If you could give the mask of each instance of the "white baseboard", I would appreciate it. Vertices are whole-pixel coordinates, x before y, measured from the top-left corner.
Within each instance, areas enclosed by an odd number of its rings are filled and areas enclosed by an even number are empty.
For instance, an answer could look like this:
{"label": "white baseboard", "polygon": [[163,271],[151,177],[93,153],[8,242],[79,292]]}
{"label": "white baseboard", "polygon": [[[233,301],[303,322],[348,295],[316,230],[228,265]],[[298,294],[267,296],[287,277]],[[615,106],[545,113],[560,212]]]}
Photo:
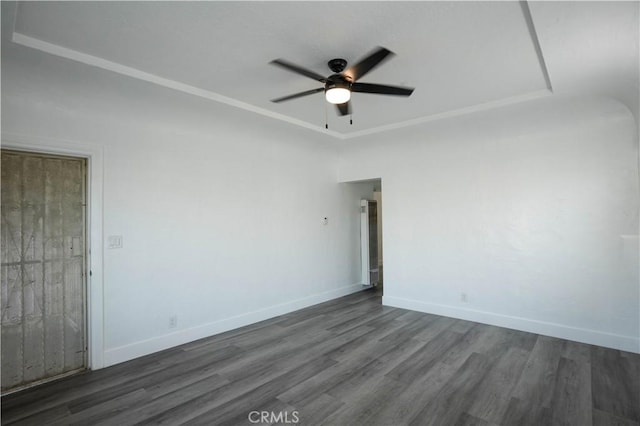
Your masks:
{"label": "white baseboard", "polygon": [[638,337],[619,335],[593,330],[573,327],[555,323],[551,323],[519,317],[503,315],[484,311],[480,311],[395,297],[383,296],[382,301],[384,305],[460,319],[549,336],[636,353],[640,353],[640,341]]}
{"label": "white baseboard", "polygon": [[362,284],[354,284],[347,286],[276,305],[213,322],[177,331],[145,340],[109,349],[104,352],[104,367],[109,366],[166,349],[245,326],[330,300],[363,290]]}

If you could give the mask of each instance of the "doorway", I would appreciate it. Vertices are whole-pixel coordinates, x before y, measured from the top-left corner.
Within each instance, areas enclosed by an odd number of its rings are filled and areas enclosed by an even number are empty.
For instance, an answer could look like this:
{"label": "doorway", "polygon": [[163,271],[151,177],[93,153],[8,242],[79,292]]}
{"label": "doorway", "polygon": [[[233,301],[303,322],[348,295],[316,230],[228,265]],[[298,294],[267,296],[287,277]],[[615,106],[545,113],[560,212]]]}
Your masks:
{"label": "doorway", "polygon": [[376,222],[377,244],[377,254],[378,276],[378,284],[379,290],[382,294],[384,281],[383,278],[384,277],[383,270],[383,245],[382,222],[382,196],[381,185],[376,186],[378,187],[374,187],[373,199],[376,201]]}
{"label": "doorway", "polygon": [[3,150],[1,154],[2,168],[2,242],[1,283],[2,389],[4,393],[82,370],[87,367],[87,232],[86,228],[87,168],[86,159]]}
{"label": "doorway", "polygon": [[374,189],[373,195],[372,199],[362,199],[360,203],[361,213],[360,217],[361,227],[360,235],[361,241],[361,273],[363,285],[374,287],[381,292],[383,287],[382,258],[383,251],[382,248],[382,201],[380,189]]}

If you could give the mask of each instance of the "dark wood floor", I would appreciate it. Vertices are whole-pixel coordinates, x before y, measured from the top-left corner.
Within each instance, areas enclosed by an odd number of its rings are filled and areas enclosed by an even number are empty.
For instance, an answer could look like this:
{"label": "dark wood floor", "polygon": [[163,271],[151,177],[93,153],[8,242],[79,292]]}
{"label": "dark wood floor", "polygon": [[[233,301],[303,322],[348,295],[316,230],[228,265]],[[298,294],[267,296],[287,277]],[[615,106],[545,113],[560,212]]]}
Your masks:
{"label": "dark wood floor", "polygon": [[2,424],[40,425],[155,424],[233,425],[250,424],[248,417],[251,411],[274,413],[282,421],[313,425],[640,425],[640,355],[443,317],[382,306],[378,292],[370,290],[105,369],[78,375],[2,398]]}

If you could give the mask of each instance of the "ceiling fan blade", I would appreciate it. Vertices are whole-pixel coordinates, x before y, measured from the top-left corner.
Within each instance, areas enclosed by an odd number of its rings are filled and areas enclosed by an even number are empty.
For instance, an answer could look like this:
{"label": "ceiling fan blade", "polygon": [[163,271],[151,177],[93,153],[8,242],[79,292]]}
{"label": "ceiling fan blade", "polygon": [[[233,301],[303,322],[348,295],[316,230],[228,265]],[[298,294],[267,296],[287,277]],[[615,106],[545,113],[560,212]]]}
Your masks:
{"label": "ceiling fan blade", "polygon": [[381,63],[381,62],[394,53],[383,47],[379,47],[366,57],[343,72],[344,75],[355,82]]}
{"label": "ceiling fan blade", "polygon": [[391,95],[404,96],[409,96],[414,92],[414,88],[398,86],[381,85],[377,84],[363,83],[353,83],[351,86],[351,91],[354,92],[366,93],[379,94]]}
{"label": "ceiling fan blade", "polygon": [[342,104],[336,104],[336,105],[339,115],[343,116],[348,115],[351,113],[351,105],[349,101]]}
{"label": "ceiling fan blade", "polygon": [[275,99],[271,100],[271,102],[277,103],[309,95],[324,91],[323,87],[319,88],[318,88],[290,95]]}
{"label": "ceiling fan blade", "polygon": [[325,77],[312,71],[291,63],[281,59],[277,59],[270,62],[272,64],[277,65],[288,70],[296,73],[324,83],[327,81]]}

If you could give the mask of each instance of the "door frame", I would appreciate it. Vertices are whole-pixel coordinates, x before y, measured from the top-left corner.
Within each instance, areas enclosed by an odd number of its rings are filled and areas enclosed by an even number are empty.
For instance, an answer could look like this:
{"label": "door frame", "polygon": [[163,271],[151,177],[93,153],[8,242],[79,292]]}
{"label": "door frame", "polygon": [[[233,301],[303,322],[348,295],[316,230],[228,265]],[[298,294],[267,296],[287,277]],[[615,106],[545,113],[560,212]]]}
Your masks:
{"label": "door frame", "polygon": [[103,192],[104,149],[102,145],[90,143],[83,143],[31,137],[3,132],[1,145],[2,149],[23,151],[41,154],[62,155],[72,156],[86,159],[87,192],[86,231],[86,260],[88,273],[86,279],[87,357],[87,368],[92,370],[104,368],[104,298],[103,275]]}

